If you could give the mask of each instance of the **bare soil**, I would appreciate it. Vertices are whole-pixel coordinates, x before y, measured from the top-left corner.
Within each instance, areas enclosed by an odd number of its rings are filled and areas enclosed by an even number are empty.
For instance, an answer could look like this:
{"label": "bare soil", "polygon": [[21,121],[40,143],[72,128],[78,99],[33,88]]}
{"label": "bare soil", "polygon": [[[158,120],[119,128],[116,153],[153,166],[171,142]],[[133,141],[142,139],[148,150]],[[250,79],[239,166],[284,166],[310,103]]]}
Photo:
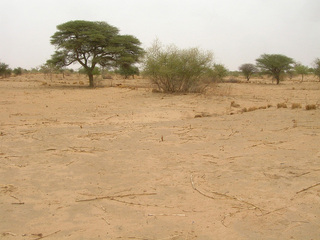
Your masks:
{"label": "bare soil", "polygon": [[[154,93],[148,79],[127,79],[99,80],[98,87],[93,89],[86,88],[87,80],[81,76],[73,75],[65,78],[61,76],[23,75],[0,80],[0,239],[148,239],[152,240],[229,239],[320,239],[320,82],[311,77],[302,83],[297,79],[285,81],[279,85],[272,84],[271,79],[255,79],[249,82],[214,84],[205,94],[189,94],[185,95]],[[316,109],[305,110],[307,105],[315,105]]]}

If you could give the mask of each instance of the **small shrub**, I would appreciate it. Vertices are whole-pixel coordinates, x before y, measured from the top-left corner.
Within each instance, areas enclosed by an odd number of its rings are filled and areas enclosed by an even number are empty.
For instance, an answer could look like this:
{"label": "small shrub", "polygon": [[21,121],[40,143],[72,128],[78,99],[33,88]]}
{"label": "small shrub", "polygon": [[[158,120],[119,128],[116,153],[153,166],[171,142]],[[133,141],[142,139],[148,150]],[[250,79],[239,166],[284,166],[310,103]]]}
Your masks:
{"label": "small shrub", "polygon": [[277,106],[277,108],[287,108],[287,104],[285,103],[278,103]]}
{"label": "small shrub", "polygon": [[299,103],[292,103],[292,104],[291,108],[294,109],[301,108],[301,104]]}
{"label": "small shrub", "polygon": [[315,104],[309,104],[307,105],[306,105],[305,109],[308,110],[315,110],[317,108]]}

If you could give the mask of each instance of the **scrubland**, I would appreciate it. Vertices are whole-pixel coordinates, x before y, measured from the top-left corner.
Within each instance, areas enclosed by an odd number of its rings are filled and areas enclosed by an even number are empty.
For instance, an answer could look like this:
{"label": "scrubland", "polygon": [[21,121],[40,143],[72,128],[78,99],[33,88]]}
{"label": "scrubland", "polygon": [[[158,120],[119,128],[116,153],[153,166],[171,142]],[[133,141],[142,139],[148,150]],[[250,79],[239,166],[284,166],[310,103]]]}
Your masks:
{"label": "scrubland", "polygon": [[212,84],[205,93],[177,94],[156,93],[148,80],[142,78],[130,79],[97,79],[97,88],[89,89],[85,77],[74,74],[64,78],[60,75],[47,76],[29,74],[0,80],[0,239],[140,239],[171,240],[202,239],[319,239],[320,232],[320,84],[316,78],[308,77],[301,83],[299,78],[285,81],[278,85],[272,83],[270,79],[253,79],[248,82],[240,77],[236,82]]}

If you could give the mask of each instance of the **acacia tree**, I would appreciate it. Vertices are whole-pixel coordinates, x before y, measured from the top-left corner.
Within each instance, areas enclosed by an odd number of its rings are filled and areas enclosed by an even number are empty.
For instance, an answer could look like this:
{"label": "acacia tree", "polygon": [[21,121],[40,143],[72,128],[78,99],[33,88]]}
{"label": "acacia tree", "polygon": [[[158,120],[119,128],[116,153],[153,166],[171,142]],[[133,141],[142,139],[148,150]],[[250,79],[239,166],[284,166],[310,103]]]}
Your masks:
{"label": "acacia tree", "polygon": [[243,74],[246,78],[248,82],[249,81],[253,73],[257,72],[257,69],[255,65],[254,64],[246,63],[247,64],[242,64],[239,68],[240,72],[241,70]]}
{"label": "acacia tree", "polygon": [[305,66],[301,64],[297,64],[294,69],[295,69],[296,73],[301,75],[301,81],[303,81],[304,77],[305,74],[306,76],[309,72],[310,71],[308,66]]}
{"label": "acacia tree", "polygon": [[278,85],[280,82],[280,78],[282,74],[286,71],[290,70],[293,68],[293,64],[295,63],[293,59],[281,54],[264,54],[259,57],[261,58],[256,59],[257,65],[261,70],[263,72],[269,74],[275,78]]}
{"label": "acacia tree", "polygon": [[110,66],[115,67],[126,61],[133,63],[137,62],[143,53],[143,50],[140,46],[141,44],[139,40],[133,36],[129,35],[120,35],[118,29],[104,22],[95,22],[78,20],[76,21],[70,21],[57,26],[58,31],[51,37],[51,43],[57,48],[50,61],[59,67],[68,66],[73,63],[78,63],[85,69],[89,79],[89,83],[90,87],[94,87],[93,72],[97,65],[104,67]]}

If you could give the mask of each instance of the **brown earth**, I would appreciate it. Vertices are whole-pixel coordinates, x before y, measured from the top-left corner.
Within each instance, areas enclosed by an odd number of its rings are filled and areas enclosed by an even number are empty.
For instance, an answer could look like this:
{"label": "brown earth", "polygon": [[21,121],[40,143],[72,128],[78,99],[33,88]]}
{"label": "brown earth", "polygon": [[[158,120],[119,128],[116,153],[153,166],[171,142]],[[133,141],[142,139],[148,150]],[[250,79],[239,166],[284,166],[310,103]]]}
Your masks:
{"label": "brown earth", "polygon": [[[52,80],[41,75],[24,75],[0,80],[0,239],[149,239],[153,240],[228,239],[320,239],[320,83],[311,76],[306,82],[286,81],[279,85],[272,84],[270,79],[256,79],[248,83],[224,83],[213,85],[206,94],[173,95],[153,92],[149,82],[143,79],[129,80],[100,80],[98,88],[90,89],[86,88],[87,80],[76,75],[65,78],[54,76]],[[314,104],[317,109],[305,110],[307,104]]]}

